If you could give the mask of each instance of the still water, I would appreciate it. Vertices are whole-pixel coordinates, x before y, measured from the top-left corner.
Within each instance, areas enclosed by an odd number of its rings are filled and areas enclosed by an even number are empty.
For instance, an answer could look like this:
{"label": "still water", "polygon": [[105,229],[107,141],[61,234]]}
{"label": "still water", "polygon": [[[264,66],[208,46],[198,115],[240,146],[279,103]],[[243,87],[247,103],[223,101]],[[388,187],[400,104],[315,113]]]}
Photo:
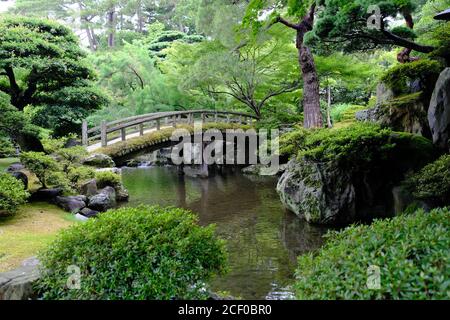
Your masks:
{"label": "still water", "polygon": [[227,275],[215,279],[211,284],[213,290],[217,292],[225,292],[235,297],[246,299],[288,299],[293,297],[290,286],[293,282],[297,255],[319,248],[323,242],[322,236],[327,230],[307,224],[291,213],[285,211],[275,190],[276,179],[272,177],[264,177],[246,176],[235,170],[223,176],[219,175],[206,179],[192,178],[178,175],[176,168],[166,167],[148,167],[150,168],[123,169],[122,173],[124,183],[130,194],[129,207],[142,204],[184,207],[198,213],[201,225],[216,224],[218,235],[227,241],[230,269]]}

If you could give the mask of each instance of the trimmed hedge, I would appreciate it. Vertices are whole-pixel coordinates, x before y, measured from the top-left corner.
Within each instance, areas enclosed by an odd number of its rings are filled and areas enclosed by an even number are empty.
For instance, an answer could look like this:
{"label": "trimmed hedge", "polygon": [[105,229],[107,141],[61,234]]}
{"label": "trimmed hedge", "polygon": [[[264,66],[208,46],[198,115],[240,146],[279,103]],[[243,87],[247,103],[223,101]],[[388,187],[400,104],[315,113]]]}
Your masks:
{"label": "trimmed hedge", "polygon": [[[340,232],[329,233],[326,245],[316,254],[307,254],[298,258],[297,280],[295,286],[296,295],[297,299],[450,299],[449,281],[450,277],[450,212],[448,208],[434,210],[428,214],[420,210],[411,215],[402,215],[389,220],[379,220],[368,226],[352,226]],[[380,290],[375,290],[367,288],[368,272],[368,267],[374,265],[380,267]]]}
{"label": "trimmed hedge", "polygon": [[[165,299],[201,299],[207,297],[203,284],[214,275],[223,273],[226,269],[226,255],[224,242],[216,237],[213,226],[202,227],[197,224],[198,217],[185,209],[141,206],[137,208],[123,208],[100,214],[98,218],[74,226],[61,232],[57,238],[40,257],[42,264],[42,276],[37,284],[37,289],[43,299]],[[68,289],[68,266],[77,266],[81,272],[80,289]]]}

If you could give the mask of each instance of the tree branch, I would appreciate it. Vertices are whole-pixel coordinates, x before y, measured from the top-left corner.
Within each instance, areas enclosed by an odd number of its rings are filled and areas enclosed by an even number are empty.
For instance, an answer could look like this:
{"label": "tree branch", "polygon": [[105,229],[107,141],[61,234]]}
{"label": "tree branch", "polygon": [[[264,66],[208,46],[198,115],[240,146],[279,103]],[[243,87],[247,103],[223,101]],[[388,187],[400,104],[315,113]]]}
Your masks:
{"label": "tree branch", "polygon": [[279,16],[275,19],[274,23],[280,23],[286,26],[295,30],[297,30],[299,29],[299,25],[297,24],[291,23],[293,22],[288,21],[280,16]]}

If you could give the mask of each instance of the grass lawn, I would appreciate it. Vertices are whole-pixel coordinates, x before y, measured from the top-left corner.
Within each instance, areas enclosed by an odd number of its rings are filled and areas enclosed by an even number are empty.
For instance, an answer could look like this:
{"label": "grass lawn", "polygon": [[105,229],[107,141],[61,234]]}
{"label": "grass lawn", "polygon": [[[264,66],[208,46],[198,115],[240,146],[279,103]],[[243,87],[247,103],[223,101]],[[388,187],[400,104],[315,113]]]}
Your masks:
{"label": "grass lawn", "polygon": [[0,158],[0,172],[4,172],[10,165],[14,163],[19,162],[19,159],[17,158]]}
{"label": "grass lawn", "polygon": [[14,216],[8,217],[0,217],[0,272],[8,271],[17,267],[27,258],[34,256],[50,242],[55,236],[58,231],[71,225],[77,223],[73,215],[67,213],[55,206],[45,203],[35,203],[22,206]]}

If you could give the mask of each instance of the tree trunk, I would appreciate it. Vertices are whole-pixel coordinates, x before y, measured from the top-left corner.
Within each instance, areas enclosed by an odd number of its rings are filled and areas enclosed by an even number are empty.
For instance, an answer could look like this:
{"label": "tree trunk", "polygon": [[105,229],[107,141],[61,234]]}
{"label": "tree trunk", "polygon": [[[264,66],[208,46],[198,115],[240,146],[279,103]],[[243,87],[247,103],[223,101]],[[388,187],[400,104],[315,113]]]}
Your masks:
{"label": "tree trunk", "polygon": [[107,13],[108,27],[108,47],[110,48],[114,48],[115,44],[115,11],[114,7]]}
{"label": "tree trunk", "polygon": [[296,45],[299,55],[299,62],[302,74],[303,82],[303,98],[304,120],[304,127],[307,128],[323,127],[323,119],[320,108],[320,85],[316,67],[313,55],[308,47],[304,43],[304,36],[307,32],[311,31],[314,23],[315,4],[313,4],[310,9],[308,14],[304,17],[296,29],[297,31]]}
{"label": "tree trunk", "polygon": [[144,29],[143,27],[144,21],[143,23],[142,6],[142,2],[140,1],[138,1],[137,15],[138,23],[138,31],[139,33],[143,33]]}
{"label": "tree trunk", "polygon": [[328,128],[332,128],[331,115],[331,86],[329,85],[328,84],[327,89],[327,124]]}
{"label": "tree trunk", "polygon": [[[413,50],[409,48],[404,48],[399,54],[398,52],[397,58],[398,62],[402,63],[413,62],[411,61],[416,61],[419,59],[416,57],[410,57],[411,53]],[[404,12],[403,14],[407,27],[412,30],[414,27],[414,23],[412,15],[408,12]]]}
{"label": "tree trunk", "polygon": [[303,98],[304,120],[304,127],[308,128],[323,127],[323,122],[322,115],[320,109],[320,98],[319,81],[313,56],[309,48],[301,43],[299,50],[299,63],[302,71],[303,85]]}

